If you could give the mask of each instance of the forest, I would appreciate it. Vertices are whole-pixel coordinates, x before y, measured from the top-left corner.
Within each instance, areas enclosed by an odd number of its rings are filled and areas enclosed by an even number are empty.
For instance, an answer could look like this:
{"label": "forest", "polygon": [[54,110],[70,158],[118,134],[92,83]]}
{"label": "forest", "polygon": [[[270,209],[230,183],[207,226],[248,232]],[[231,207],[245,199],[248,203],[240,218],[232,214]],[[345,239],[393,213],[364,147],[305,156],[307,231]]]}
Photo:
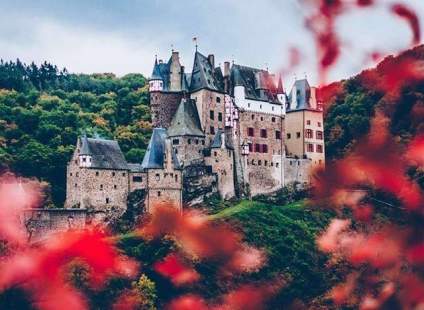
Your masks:
{"label": "forest", "polygon": [[9,169],[22,176],[35,177],[45,183],[49,206],[62,207],[65,198],[66,176],[66,165],[74,149],[78,135],[85,133],[90,136],[97,136],[117,139],[128,161],[141,162],[150,137],[151,129],[148,93],[146,86],[146,78],[140,74],[128,74],[119,78],[110,73],[98,74],[71,74],[65,69],[60,70],[52,64],[45,62],[40,65],[33,64],[27,65],[18,60],[0,63],[0,170]]}

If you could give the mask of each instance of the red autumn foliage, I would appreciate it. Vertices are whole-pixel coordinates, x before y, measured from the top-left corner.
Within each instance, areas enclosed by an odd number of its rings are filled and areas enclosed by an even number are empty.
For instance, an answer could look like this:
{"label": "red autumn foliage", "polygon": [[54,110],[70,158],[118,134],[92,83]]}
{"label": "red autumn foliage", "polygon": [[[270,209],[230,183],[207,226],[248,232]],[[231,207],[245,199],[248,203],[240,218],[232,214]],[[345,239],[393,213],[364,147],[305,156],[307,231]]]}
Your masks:
{"label": "red autumn foliage", "polygon": [[0,176],[0,239],[9,241],[15,243],[24,244],[26,241],[26,233],[22,228],[20,221],[20,217],[25,209],[29,208],[36,207],[42,198],[41,189],[37,182],[25,179],[19,179],[10,173],[6,175]]}
{"label": "red autumn foliage", "polygon": [[264,309],[267,300],[275,293],[276,289],[281,287],[278,285],[268,284],[268,285],[259,286],[251,285],[245,285],[229,293],[222,298],[222,302],[211,309],[215,310],[251,310]]}
{"label": "red autumn foliage", "polygon": [[172,310],[191,310],[195,309],[198,310],[208,310],[209,308],[206,303],[204,299],[202,297],[195,295],[185,295],[175,299],[168,305],[167,309]]}
{"label": "red autumn foliage", "polygon": [[13,246],[17,244],[12,253],[0,263],[0,291],[14,287],[19,287],[29,294],[35,307],[42,310],[59,309],[87,309],[87,304],[83,295],[66,282],[66,268],[68,264],[77,259],[85,262],[91,271],[90,284],[96,288],[102,285],[107,278],[115,274],[130,276],[134,275],[136,268],[136,264],[122,256],[115,247],[112,240],[103,232],[96,230],[70,231],[48,236],[46,241],[35,246],[27,243],[25,227],[19,222],[25,208],[36,207],[41,197],[39,187],[36,182],[23,179],[18,179],[11,175],[0,178],[0,226],[1,238]]}
{"label": "red autumn foliage", "polygon": [[410,180],[406,174],[407,170],[407,163],[403,160],[401,150],[389,134],[387,129],[388,119],[378,113],[372,122],[371,134],[360,142],[352,152],[342,160],[329,164],[326,169],[318,172],[314,181],[314,189],[315,197],[319,200],[326,199],[334,202],[338,202],[340,190],[347,189],[352,189],[359,185],[367,185],[384,190],[398,196],[408,210],[417,210],[423,207],[424,197],[417,184]]}
{"label": "red autumn foliage", "polygon": [[413,35],[413,44],[419,44],[421,39],[421,32],[419,19],[416,13],[411,9],[405,5],[400,3],[396,3],[398,4],[394,4],[391,8],[392,13],[401,18],[407,21],[412,31]]}
{"label": "red autumn foliage", "polygon": [[154,265],[154,270],[163,276],[169,278],[173,284],[178,286],[185,284],[189,284],[199,280],[200,276],[193,268],[188,266],[182,262],[181,258],[179,258],[175,253],[167,256],[163,261],[157,262]]}
{"label": "red autumn foliage", "polygon": [[171,206],[159,205],[155,209],[152,215],[151,221],[139,231],[143,236],[158,237],[168,234],[174,237],[185,253],[194,257],[202,259],[207,259],[222,263],[221,272],[226,273],[241,272],[252,269],[258,268],[262,265],[263,261],[260,251],[249,250],[242,242],[242,236],[227,225],[223,224],[215,224],[209,221],[206,216],[193,212],[182,213]]}

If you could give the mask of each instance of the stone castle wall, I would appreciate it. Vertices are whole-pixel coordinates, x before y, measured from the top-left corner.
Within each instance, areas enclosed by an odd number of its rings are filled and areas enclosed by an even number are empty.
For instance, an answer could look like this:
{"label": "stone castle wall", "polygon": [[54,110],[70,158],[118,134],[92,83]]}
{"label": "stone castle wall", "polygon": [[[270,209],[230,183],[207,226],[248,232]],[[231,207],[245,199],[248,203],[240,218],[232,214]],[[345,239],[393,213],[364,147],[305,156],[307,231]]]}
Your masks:
{"label": "stone castle wall", "polygon": [[199,137],[184,137],[178,136],[180,137],[170,137],[172,146],[176,153],[178,159],[181,165],[186,166],[192,162],[203,158],[203,151],[206,143],[205,138]]}
{"label": "stone castle wall", "polygon": [[218,180],[218,191],[220,195],[223,199],[230,199],[235,196],[234,175],[234,154],[232,150],[220,148],[215,148],[211,150],[210,157],[206,157],[206,164],[211,166],[213,172],[217,174]]}
{"label": "stone castle wall", "polygon": [[183,96],[183,92],[150,92],[150,105],[152,117],[152,124],[154,128],[160,127],[161,128],[167,128],[170,126],[172,119],[176,112]]}
{"label": "stone castle wall", "polygon": [[126,208],[126,200],[129,190],[129,178],[127,170],[113,170],[88,168],[80,167],[78,163],[78,159],[80,151],[80,142],[78,142],[77,147],[70,162],[67,167],[67,194],[65,208],[85,208],[97,210],[110,210],[119,214]]}
{"label": "stone castle wall", "polygon": [[182,175],[181,170],[151,169],[147,173],[147,181],[148,189],[146,199],[146,207],[148,212],[152,212],[155,205],[164,203],[174,205],[177,209],[182,209]]}
{"label": "stone castle wall", "polygon": [[311,170],[313,166],[312,160],[310,159],[285,158],[284,168],[285,180],[285,186],[294,183],[298,183],[302,185],[308,185],[311,181]]}
{"label": "stone castle wall", "polygon": [[[249,185],[251,195],[256,195],[262,193],[273,192],[283,186],[283,172],[284,144],[284,118],[271,114],[248,111],[240,111],[239,115],[238,130],[240,143],[245,142],[251,144],[250,150],[248,155],[243,155],[243,167],[245,170],[245,180]],[[261,130],[266,130],[266,137],[262,137]],[[253,128],[253,137],[249,132],[249,128]],[[266,150],[263,149],[266,144]]]}
{"label": "stone castle wall", "polygon": [[[201,123],[202,129],[205,131],[207,147],[212,142],[216,132],[220,129],[225,129],[225,96],[224,94],[206,89],[203,89],[198,91],[191,94],[191,99],[195,100]],[[213,120],[211,114],[211,110],[213,113]]]}

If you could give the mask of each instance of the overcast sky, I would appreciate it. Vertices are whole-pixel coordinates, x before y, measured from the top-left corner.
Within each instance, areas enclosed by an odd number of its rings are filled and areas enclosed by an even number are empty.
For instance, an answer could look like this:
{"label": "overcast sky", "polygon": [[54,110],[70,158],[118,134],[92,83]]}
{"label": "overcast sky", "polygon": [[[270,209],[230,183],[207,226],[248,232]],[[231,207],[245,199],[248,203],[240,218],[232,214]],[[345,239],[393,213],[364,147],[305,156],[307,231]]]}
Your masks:
{"label": "overcast sky", "polygon": [[[302,78],[306,73],[312,84],[316,82],[316,63],[313,41],[310,35],[304,28],[303,17],[304,13],[296,0],[115,0],[0,0],[0,58],[7,60],[19,58],[23,61],[40,63],[45,60],[76,73],[111,72],[121,75],[132,72],[139,72],[150,76],[155,54],[167,61],[172,46],[181,53],[181,62],[188,68],[192,67],[194,47],[192,39],[196,35],[199,39],[199,50],[206,55],[212,52],[216,57],[216,64],[232,59],[237,63],[262,68],[269,67],[271,71],[284,68],[288,60],[288,49],[294,45],[302,51],[302,64],[290,75],[284,78],[286,84],[292,84],[295,75]],[[411,33],[406,23],[390,15],[387,9],[388,0],[380,0],[381,6],[348,14],[338,21],[338,31],[343,37],[343,56],[338,66],[332,71],[331,78],[336,79],[347,77],[360,71],[365,65],[365,54],[375,49],[393,52],[406,48],[411,40]],[[398,0],[414,8],[420,17],[424,19],[424,0]]]}

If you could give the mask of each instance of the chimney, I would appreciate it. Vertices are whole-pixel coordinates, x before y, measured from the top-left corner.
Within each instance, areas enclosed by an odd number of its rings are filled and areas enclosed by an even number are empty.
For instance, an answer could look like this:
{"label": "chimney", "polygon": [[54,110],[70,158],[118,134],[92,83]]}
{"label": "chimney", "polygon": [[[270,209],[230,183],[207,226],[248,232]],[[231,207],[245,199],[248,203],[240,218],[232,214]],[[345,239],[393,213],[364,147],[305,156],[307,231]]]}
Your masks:
{"label": "chimney", "polygon": [[163,60],[161,58],[159,61],[159,64],[162,64],[163,62]]}
{"label": "chimney", "polygon": [[215,59],[213,54],[209,54],[211,55],[208,55],[208,58],[209,62],[213,69],[214,67],[215,69]]}
{"label": "chimney", "polygon": [[177,51],[172,51],[172,60],[174,61],[178,61],[179,59],[179,52]]}
{"label": "chimney", "polygon": [[226,61],[225,63],[224,61],[224,69],[223,76],[226,77],[230,75],[230,62]]}

